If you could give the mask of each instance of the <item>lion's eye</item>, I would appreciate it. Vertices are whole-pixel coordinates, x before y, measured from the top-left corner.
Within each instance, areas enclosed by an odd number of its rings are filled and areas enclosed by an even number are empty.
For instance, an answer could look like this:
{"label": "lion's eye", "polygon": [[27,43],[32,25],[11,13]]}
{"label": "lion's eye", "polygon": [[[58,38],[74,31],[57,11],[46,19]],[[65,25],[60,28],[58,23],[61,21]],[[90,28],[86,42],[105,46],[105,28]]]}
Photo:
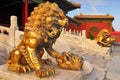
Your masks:
{"label": "lion's eye", "polygon": [[51,33],[53,31],[51,30],[47,30]]}

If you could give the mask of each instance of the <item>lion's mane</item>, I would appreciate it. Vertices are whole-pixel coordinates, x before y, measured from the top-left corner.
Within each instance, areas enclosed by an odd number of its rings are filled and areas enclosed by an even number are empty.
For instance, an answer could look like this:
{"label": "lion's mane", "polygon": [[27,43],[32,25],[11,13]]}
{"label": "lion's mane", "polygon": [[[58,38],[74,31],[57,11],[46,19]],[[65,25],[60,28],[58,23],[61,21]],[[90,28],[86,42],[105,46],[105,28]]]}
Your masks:
{"label": "lion's mane", "polygon": [[58,20],[64,18],[65,16],[64,17],[64,12],[60,9],[56,3],[53,3],[47,2],[45,3],[40,4],[36,7],[35,7],[33,11],[31,13],[29,18],[28,16],[27,23],[25,25],[25,30],[33,31],[38,32],[39,28],[42,28],[40,27],[47,29],[51,28],[53,23],[54,22],[58,22]]}

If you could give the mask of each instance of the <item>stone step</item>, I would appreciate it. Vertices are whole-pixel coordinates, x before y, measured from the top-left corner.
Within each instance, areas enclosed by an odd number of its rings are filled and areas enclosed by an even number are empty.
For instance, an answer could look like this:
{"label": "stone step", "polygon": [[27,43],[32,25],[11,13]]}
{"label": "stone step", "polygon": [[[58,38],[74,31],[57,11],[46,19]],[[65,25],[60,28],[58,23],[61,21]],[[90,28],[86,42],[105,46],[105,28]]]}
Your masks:
{"label": "stone step", "polygon": [[45,78],[41,78],[41,79],[40,78],[36,76],[34,72],[28,73],[27,74],[21,73],[21,74],[14,72],[8,70],[7,65],[1,65],[0,68],[0,80],[77,80],[82,80],[82,75],[83,77],[82,71],[77,71],[69,70],[61,69],[57,67],[55,67],[56,74],[53,78],[53,76]]}

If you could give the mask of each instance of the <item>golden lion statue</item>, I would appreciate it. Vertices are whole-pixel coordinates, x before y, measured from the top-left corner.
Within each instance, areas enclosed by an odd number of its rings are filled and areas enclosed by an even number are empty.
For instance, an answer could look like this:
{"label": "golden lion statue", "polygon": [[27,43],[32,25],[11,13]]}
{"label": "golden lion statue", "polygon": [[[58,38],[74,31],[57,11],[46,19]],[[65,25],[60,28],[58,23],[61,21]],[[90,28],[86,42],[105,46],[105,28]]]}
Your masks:
{"label": "golden lion statue", "polygon": [[54,68],[49,68],[45,67],[45,64],[50,64],[51,62],[51,60],[49,59],[41,59],[44,53],[44,49],[46,50],[49,55],[55,58],[59,66],[62,68],[77,70],[81,70],[83,62],[83,60],[78,57],[79,56],[73,54],[69,52],[66,52],[62,54],[59,53],[52,48],[53,43],[55,43],[56,39],[59,37],[62,30],[62,28],[63,28],[68,24],[68,20],[61,9],[60,9],[56,3],[54,3],[46,2],[46,3],[38,5],[38,7],[35,7],[33,12],[31,14],[29,18],[28,16],[28,21],[25,25],[25,29],[23,38],[19,44],[18,44],[16,48],[11,51],[9,56],[7,62],[8,69],[19,73],[26,72],[24,73],[29,72],[33,70],[35,70],[35,72],[36,76],[40,77],[44,77],[54,75],[55,73],[55,72]]}
{"label": "golden lion statue", "polygon": [[111,46],[114,41],[115,43],[115,38],[112,38],[109,31],[106,29],[104,29],[100,31],[95,39],[98,44],[105,47],[110,47]]}

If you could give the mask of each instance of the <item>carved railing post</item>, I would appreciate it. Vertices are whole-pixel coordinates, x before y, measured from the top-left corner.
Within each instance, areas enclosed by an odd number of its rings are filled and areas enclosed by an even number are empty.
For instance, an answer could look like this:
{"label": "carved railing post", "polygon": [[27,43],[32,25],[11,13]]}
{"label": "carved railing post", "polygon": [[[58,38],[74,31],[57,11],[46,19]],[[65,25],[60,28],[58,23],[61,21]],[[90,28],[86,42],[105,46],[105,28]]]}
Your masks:
{"label": "carved railing post", "polygon": [[86,48],[87,47],[86,42],[86,30],[82,30],[82,36],[81,34],[82,42],[82,48]]}
{"label": "carved railing post", "polygon": [[17,20],[17,16],[11,16],[10,19],[10,23],[9,36],[9,45],[13,47],[15,47],[15,31],[18,30]]}

